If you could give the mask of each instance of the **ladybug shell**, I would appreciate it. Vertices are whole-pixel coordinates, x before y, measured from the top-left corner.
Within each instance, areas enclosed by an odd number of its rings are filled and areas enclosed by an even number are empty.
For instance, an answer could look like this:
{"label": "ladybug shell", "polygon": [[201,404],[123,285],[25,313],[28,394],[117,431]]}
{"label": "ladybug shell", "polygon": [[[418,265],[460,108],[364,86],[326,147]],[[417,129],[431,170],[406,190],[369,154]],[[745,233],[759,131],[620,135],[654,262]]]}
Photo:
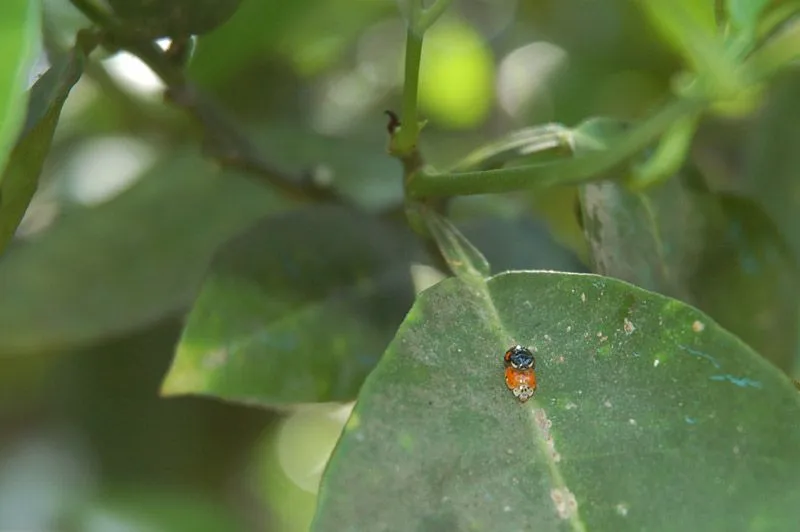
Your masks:
{"label": "ladybug shell", "polygon": [[524,384],[535,390],[536,388],[536,378],[534,370],[518,370],[510,367],[505,369],[505,377],[506,383],[509,389],[517,388]]}
{"label": "ladybug shell", "polygon": [[505,379],[507,387],[514,392],[514,394],[522,403],[531,397],[536,390],[536,376],[534,370],[530,369],[519,370],[512,367],[505,368]]}

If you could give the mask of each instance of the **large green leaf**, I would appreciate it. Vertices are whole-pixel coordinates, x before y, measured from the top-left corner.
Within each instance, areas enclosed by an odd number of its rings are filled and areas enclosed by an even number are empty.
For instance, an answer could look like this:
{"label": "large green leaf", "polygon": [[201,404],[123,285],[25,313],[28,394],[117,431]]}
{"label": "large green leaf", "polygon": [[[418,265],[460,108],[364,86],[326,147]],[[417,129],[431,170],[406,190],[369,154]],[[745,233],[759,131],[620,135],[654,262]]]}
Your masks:
{"label": "large green leaf", "polygon": [[[40,32],[41,5],[39,1],[23,0],[5,0],[0,6],[0,50],[3,60],[0,64],[0,169],[5,167],[8,155],[16,139],[23,124],[26,98],[25,91],[28,80],[28,70],[35,55]],[[0,175],[0,182],[4,179]]]}
{"label": "large green leaf", "polygon": [[[314,207],[267,219],[240,236],[219,252],[189,319],[171,369],[164,382],[163,394],[202,394],[265,405],[317,401],[353,399],[367,374],[375,366],[412,302],[413,293],[408,268],[417,248],[408,234],[373,219],[337,208]],[[517,267],[576,268],[580,265],[546,239],[541,227],[529,221],[474,220],[465,227],[480,247],[487,247],[498,269]],[[500,240],[515,249],[498,252]]]}
{"label": "large green leaf", "polygon": [[19,353],[81,345],[109,336],[137,329],[188,306],[201,282],[210,257],[219,245],[261,217],[276,210],[280,204],[269,191],[236,172],[221,171],[191,152],[176,150],[168,160],[158,164],[130,189],[105,204],[70,212],[44,233],[9,250],[0,260],[0,351]]}
{"label": "large green leaf", "polygon": [[354,398],[366,374],[374,367],[414,299],[408,261],[416,254],[410,235],[379,223],[370,217],[334,207],[314,207],[267,219],[229,244],[218,255],[188,320],[172,367],[164,382],[163,393],[168,395],[196,393],[267,405],[303,402],[346,400]]}
{"label": "large green leaf", "polygon": [[[452,278],[422,293],[383,358],[364,384],[354,410],[323,477],[314,528],[319,531],[388,530],[791,530],[800,519],[798,476],[800,472],[800,400],[790,381],[763,359],[700,312],[678,302],[612,279],[590,275],[515,271],[492,277],[483,291]],[[515,342],[537,349],[538,395],[520,405],[504,384],[502,353]]]}
{"label": "large green leaf", "polygon": [[617,183],[609,182],[590,184],[582,187],[582,201],[586,234],[591,246],[595,272],[629,281],[641,287],[674,297],[697,306],[783,369],[789,370],[792,366],[798,341],[798,300],[800,289],[797,265],[773,224],[757,206],[745,200],[725,195],[714,195],[692,190],[684,178],[677,177],[641,192],[634,192]]}
{"label": "large green leaf", "polygon": [[12,238],[29,205],[38,186],[38,180],[50,148],[63,105],[71,89],[82,75],[85,56],[83,50],[77,47],[64,57],[56,58],[50,69],[35,83],[30,92],[26,124],[21,136],[12,151],[0,180],[0,254]]}

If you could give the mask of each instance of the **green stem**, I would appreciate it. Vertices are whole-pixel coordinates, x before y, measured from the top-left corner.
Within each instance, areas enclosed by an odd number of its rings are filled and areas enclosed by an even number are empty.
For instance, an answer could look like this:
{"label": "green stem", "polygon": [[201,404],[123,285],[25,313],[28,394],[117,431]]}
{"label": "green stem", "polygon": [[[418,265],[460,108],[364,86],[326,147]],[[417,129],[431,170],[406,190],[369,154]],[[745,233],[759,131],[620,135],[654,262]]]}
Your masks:
{"label": "green stem", "polygon": [[768,79],[792,61],[800,57],[800,20],[795,20],[788,23],[785,28],[781,29],[757,50],[751,56],[746,64],[756,79],[760,81]]}
{"label": "green stem", "polygon": [[410,27],[407,32],[403,97],[401,125],[392,142],[391,151],[397,156],[401,158],[407,157],[415,150],[419,134],[419,120],[417,106],[419,78],[419,71],[422,47],[422,36],[416,34]]}
{"label": "green stem", "polygon": [[444,13],[453,0],[437,0],[432,6],[427,9],[423,10],[416,22],[415,27],[416,32],[421,35]]}
{"label": "green stem", "polygon": [[700,110],[706,105],[704,101],[679,97],[646,121],[624,135],[608,149],[564,161],[482,171],[450,173],[437,173],[423,168],[411,176],[407,188],[409,194],[416,199],[464,195],[499,193],[586,182],[613,168],[647,147],[676,121]]}

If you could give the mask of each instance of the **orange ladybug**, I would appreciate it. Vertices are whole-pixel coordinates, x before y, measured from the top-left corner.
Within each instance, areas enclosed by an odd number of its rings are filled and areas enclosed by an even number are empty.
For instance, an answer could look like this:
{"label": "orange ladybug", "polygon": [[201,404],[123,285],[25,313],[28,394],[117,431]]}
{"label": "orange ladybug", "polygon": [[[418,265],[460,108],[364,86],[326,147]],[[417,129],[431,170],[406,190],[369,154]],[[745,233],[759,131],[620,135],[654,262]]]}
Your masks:
{"label": "orange ladybug", "polygon": [[518,398],[520,402],[524,402],[534,395],[537,388],[535,369],[535,359],[530,350],[518,345],[509,349],[504,355],[505,373],[505,379],[507,387],[513,392],[514,396]]}

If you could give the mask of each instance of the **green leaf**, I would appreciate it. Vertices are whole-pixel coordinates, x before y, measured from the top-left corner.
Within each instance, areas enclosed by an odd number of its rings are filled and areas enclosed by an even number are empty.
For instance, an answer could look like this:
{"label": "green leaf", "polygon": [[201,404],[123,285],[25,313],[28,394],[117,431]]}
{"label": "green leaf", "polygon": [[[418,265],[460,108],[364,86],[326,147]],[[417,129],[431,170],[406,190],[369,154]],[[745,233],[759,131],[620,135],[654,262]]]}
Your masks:
{"label": "green leaf", "polygon": [[233,76],[251,62],[260,59],[284,35],[295,27],[297,21],[315,7],[319,0],[296,0],[291,3],[259,0],[242,0],[241,6],[225,24],[216,31],[199,37],[196,50],[189,66],[188,74],[190,78],[205,87],[223,85]]}
{"label": "green leaf", "polygon": [[221,171],[191,152],[177,150],[170,154],[170,159],[158,164],[132,187],[107,203],[94,207],[71,211],[42,234],[9,250],[0,261],[0,353],[19,353],[73,347],[142,327],[189,306],[204,275],[208,261],[218,246],[263,216],[276,210],[281,204],[268,190],[236,172]]}
{"label": "green leaf", "polygon": [[[800,398],[789,379],[700,312],[668,298],[599,276],[535,272],[516,272],[494,276],[483,293],[457,279],[448,279],[421,294],[382,360],[364,384],[357,403],[322,479],[314,531],[387,530],[498,530],[563,530],[741,530],[744,524],[771,530],[791,530],[800,519],[798,477],[800,473],[800,427],[791,421],[800,415]],[[502,353],[515,342],[537,348],[538,393],[532,400],[520,405],[504,385]]]}
{"label": "green leaf", "polygon": [[695,133],[699,114],[689,115],[678,120],[666,131],[660,140],[655,151],[648,159],[632,168],[630,186],[638,188],[644,188],[669,178],[679,171],[683,165]]}
{"label": "green leaf", "polygon": [[800,326],[800,272],[787,245],[779,236],[774,224],[756,205],[745,199],[726,196],[720,200],[724,222],[716,226],[708,237],[700,268],[695,274],[691,290],[694,296],[693,303],[782,369],[790,372],[794,364],[798,347],[798,330]]}
{"label": "green leaf", "polygon": [[432,209],[421,206],[417,209],[430,233],[436,242],[439,250],[453,273],[465,280],[476,280],[480,282],[490,274],[490,265],[482,254],[449,220]]}
{"label": "green leaf", "polygon": [[229,244],[217,256],[190,315],[171,368],[161,390],[166,395],[195,393],[266,405],[347,400],[354,398],[366,374],[373,368],[414,299],[408,263],[415,253],[410,235],[381,224],[367,216],[332,207],[314,207],[265,220]]}
{"label": "green leaf", "polygon": [[257,131],[254,136],[261,154],[276,166],[289,172],[311,174],[314,179],[329,180],[332,187],[366,210],[373,212],[397,206],[403,202],[403,187],[396,161],[386,153],[385,136],[375,135],[368,139],[344,139],[322,135],[310,129],[299,127],[295,124],[284,123]]}
{"label": "green leaf", "polygon": [[796,263],[773,224],[755,205],[734,197],[716,196],[691,190],[683,178],[675,177],[666,182],[638,193],[612,182],[590,184],[581,188],[585,231],[591,247],[595,272],[615,277],[696,305],[780,367],[789,371],[797,348],[799,280]]}
{"label": "green leaf", "polygon": [[487,143],[476,149],[461,160],[448,171],[454,172],[498,168],[509,162],[529,157],[533,155],[569,147],[572,130],[560,124],[552,123],[513,131],[494,141]]}
{"label": "green leaf", "polygon": [[[36,55],[40,34],[41,6],[39,1],[23,0],[5,0],[0,6],[0,55],[4,58],[0,65],[0,168],[4,168],[11,149],[23,125],[26,97],[25,90],[28,83],[28,70]],[[0,174],[0,184],[3,178]]]}
{"label": "green leaf", "polygon": [[0,181],[0,255],[14,235],[38,186],[38,179],[49,151],[62,108],[71,89],[82,75],[85,56],[83,50],[77,47],[66,56],[57,58],[49,70],[43,74],[31,89],[28,104],[28,113],[24,130],[12,151]]}
{"label": "green leaf", "polygon": [[107,0],[115,15],[126,24],[126,29],[145,38],[172,37],[182,37],[206,33],[221,25],[229,19],[240,5],[241,0]]}
{"label": "green leaf", "polygon": [[163,487],[137,484],[114,487],[82,507],[71,524],[78,530],[86,532],[104,532],[110,530],[123,530],[127,532],[148,532],[159,531],[182,532],[228,532],[243,529],[243,522],[219,501],[207,495],[187,490],[167,489]]}
{"label": "green leaf", "polygon": [[487,218],[466,221],[457,225],[463,234],[480,252],[489,262],[496,272],[511,270],[538,269],[571,272],[582,272],[586,270],[576,256],[556,242],[546,224],[526,216],[511,220]]}
{"label": "green leaf", "polygon": [[654,27],[685,59],[693,73],[697,74],[704,83],[705,89],[711,91],[710,96],[730,97],[740,92],[743,83],[737,64],[718,36],[714,1],[682,0],[650,0],[639,3],[644,9]]}
{"label": "green leaf", "polygon": [[800,106],[796,105],[797,95],[800,90],[800,74],[793,73],[778,81],[768,96],[766,105],[758,117],[748,141],[745,177],[740,191],[755,199],[775,222],[781,234],[791,249],[796,261],[800,263],[800,225],[797,220],[800,209],[800,181],[797,177],[797,169],[800,165],[800,150],[796,149],[800,139]]}
{"label": "green leaf", "polygon": [[751,35],[754,35],[759,22],[759,18],[763,10],[770,2],[770,0],[727,0],[727,10],[730,20],[740,31],[744,31]]}
{"label": "green leaf", "polygon": [[702,199],[684,186],[677,177],[641,192],[631,191],[624,186],[611,181],[592,183],[582,186],[580,192],[585,234],[590,246],[594,272],[625,280],[644,288],[687,301],[692,299],[687,287],[697,263],[697,258],[705,244],[704,234],[706,222],[702,214]]}

